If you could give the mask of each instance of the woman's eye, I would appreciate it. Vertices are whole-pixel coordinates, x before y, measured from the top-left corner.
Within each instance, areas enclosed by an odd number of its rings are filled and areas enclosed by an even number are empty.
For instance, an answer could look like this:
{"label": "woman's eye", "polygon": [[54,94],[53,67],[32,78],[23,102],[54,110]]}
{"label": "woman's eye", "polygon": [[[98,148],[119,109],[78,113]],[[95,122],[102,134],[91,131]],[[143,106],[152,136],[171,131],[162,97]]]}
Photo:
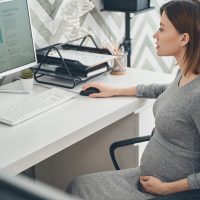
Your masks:
{"label": "woman's eye", "polygon": [[161,28],[159,28],[159,31],[162,32],[164,30]]}

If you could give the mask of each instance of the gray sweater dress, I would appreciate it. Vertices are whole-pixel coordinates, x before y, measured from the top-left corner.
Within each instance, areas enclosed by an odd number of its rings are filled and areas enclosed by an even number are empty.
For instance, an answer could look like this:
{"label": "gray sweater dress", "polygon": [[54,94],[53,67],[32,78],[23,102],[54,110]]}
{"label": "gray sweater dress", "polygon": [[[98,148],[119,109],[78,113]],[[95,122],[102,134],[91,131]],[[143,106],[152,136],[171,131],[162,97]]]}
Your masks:
{"label": "gray sweater dress", "polygon": [[137,85],[137,97],[150,98],[157,98],[154,104],[153,110],[155,118],[155,131],[142,156],[141,165],[137,168],[115,171],[103,172],[80,176],[73,181],[68,187],[68,192],[87,200],[143,200],[155,197],[152,195],[144,192],[139,183],[139,177],[142,175],[154,176],[165,182],[169,182],[179,180],[184,178],[188,178],[190,189],[200,189],[200,76],[199,76],[185,86],[179,87],[179,83],[181,76],[180,70],[172,84],[166,85],[153,84],[149,85]]}

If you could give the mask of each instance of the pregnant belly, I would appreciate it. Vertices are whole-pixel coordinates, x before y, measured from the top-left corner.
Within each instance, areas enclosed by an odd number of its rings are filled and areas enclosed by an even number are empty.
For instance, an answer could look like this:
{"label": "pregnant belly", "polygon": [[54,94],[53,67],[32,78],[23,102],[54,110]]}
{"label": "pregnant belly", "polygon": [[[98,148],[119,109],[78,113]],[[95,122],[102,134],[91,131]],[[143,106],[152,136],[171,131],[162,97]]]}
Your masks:
{"label": "pregnant belly", "polygon": [[188,157],[186,152],[178,152],[174,149],[166,148],[166,146],[162,144],[163,142],[164,141],[160,142],[153,136],[149,142],[142,156],[141,163],[141,174],[144,175],[150,176],[154,176],[160,179],[160,180],[168,182],[178,180],[185,178],[190,174],[192,174],[196,172],[200,169],[199,159],[197,155],[195,155],[196,157],[195,158],[190,155]]}

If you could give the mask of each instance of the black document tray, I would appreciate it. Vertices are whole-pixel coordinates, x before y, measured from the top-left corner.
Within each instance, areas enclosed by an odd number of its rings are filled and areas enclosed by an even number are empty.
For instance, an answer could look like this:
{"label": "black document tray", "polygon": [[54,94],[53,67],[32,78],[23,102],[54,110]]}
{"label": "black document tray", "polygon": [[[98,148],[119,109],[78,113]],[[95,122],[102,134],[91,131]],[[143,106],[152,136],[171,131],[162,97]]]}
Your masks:
{"label": "black document tray", "polygon": [[[107,49],[103,49],[97,48],[96,43],[93,41],[96,47],[89,47],[81,46],[83,42],[81,42],[81,45],[74,45],[66,43],[64,44],[57,44],[47,47],[40,49],[36,50],[38,62],[40,63],[38,67],[34,69],[35,73],[35,80],[40,83],[43,83],[57,86],[69,88],[73,88],[80,83],[81,83],[96,77],[100,75],[101,73],[88,77],[82,75],[96,70],[106,67],[108,72],[110,69],[110,67],[107,62],[101,64],[94,67],[89,67],[75,60],[63,59],[61,55],[59,52],[60,49],[65,50],[73,50],[90,52],[111,55],[109,51]],[[48,56],[49,54],[52,50],[57,51],[60,56],[60,58],[56,58],[54,57]],[[85,38],[83,38],[84,42]]]}

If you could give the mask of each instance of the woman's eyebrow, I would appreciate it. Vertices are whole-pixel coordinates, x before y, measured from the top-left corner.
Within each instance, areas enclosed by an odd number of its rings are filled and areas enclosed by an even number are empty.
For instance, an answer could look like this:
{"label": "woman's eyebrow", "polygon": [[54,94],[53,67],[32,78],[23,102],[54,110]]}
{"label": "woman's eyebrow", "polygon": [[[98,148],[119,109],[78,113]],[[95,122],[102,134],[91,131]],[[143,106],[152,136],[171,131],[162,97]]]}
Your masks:
{"label": "woman's eyebrow", "polygon": [[166,26],[162,23],[160,23],[161,26]]}

